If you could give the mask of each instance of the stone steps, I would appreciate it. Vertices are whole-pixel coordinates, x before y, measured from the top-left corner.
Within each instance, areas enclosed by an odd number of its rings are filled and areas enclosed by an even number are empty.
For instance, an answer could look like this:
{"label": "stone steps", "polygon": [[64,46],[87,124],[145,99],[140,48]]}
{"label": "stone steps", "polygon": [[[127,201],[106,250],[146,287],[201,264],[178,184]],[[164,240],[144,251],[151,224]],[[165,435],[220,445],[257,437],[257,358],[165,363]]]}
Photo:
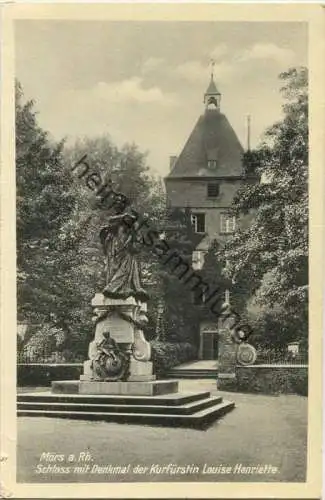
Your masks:
{"label": "stone steps", "polygon": [[216,380],[217,378],[217,370],[199,369],[173,369],[169,371],[168,371],[166,375],[167,378],[190,379],[212,379]]}
{"label": "stone steps", "polygon": [[209,392],[182,393],[159,396],[115,396],[68,394],[35,393],[23,394],[18,395],[18,407],[17,412],[18,416],[31,416],[111,421],[125,423],[191,427],[203,429],[215,420],[234,408],[234,402],[225,401],[219,396],[211,397]]}
{"label": "stone steps", "polygon": [[17,399],[18,403],[23,402],[47,402],[51,403],[60,402],[73,402],[85,404],[91,404],[95,402],[101,404],[122,405],[120,404],[135,405],[143,404],[146,405],[169,405],[167,406],[181,405],[195,401],[204,399],[210,397],[210,392],[208,391],[173,393],[158,396],[140,396],[108,395],[89,395],[74,393],[76,394],[58,394],[47,391],[40,393],[19,393]]}
{"label": "stone steps", "polygon": [[18,406],[20,410],[38,410],[65,411],[75,412],[94,411],[104,413],[123,413],[127,412],[134,413],[143,413],[144,409],[149,413],[191,414],[219,403],[223,401],[221,397],[209,397],[205,399],[184,404],[180,406],[154,405],[143,405],[121,404],[117,405],[107,404],[94,404],[94,403],[86,405],[82,403],[68,402],[61,402],[57,403],[49,402],[20,402]]}
{"label": "stone steps", "polygon": [[37,416],[57,418],[63,418],[89,420],[93,420],[114,421],[120,423],[126,423],[160,425],[201,428],[204,428],[215,420],[234,408],[234,402],[223,401],[217,404],[189,415],[166,414],[138,413],[125,413],[103,412],[77,411],[34,410],[18,410],[18,416]]}

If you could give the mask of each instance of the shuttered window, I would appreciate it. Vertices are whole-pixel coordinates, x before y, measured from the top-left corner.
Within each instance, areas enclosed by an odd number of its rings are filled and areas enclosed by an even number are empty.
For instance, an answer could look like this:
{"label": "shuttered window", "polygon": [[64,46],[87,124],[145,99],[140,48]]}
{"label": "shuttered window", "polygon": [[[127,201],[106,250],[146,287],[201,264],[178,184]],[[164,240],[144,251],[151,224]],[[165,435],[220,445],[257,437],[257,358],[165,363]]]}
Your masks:
{"label": "shuttered window", "polygon": [[209,183],[207,186],[207,194],[208,198],[215,198],[219,196],[219,184],[215,183]]}

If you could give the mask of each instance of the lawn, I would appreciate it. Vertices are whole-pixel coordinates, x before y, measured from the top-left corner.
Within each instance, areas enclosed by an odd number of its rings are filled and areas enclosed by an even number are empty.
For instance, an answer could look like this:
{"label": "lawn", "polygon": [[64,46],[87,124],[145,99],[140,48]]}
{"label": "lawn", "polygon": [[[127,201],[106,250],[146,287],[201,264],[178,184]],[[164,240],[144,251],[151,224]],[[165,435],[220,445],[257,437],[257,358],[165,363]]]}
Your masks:
{"label": "lawn", "polygon": [[[152,482],[173,481],[236,482],[244,481],[255,482],[300,482],[305,481],[307,438],[307,398],[294,395],[270,396],[222,392],[222,397],[235,401],[236,408],[204,431],[178,428],[172,428],[35,417],[20,417],[18,421],[17,482],[123,482],[148,481]],[[180,383],[181,390],[210,390],[215,393],[215,382],[210,380],[184,381]],[[47,461],[40,458],[43,452],[65,456],[63,461]],[[76,462],[81,452],[88,452],[89,461]],[[174,467],[170,465],[167,472],[160,468],[172,463],[179,467],[178,473],[173,474]],[[74,455],[74,462],[68,462],[68,455]]]}

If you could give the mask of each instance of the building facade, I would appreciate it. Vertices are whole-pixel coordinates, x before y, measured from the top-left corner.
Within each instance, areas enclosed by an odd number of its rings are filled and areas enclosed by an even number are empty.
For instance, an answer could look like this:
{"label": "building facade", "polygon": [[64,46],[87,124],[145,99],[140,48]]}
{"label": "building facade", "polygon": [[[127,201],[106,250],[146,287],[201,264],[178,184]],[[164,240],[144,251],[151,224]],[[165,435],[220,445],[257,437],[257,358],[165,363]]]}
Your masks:
{"label": "building facade", "polygon": [[[221,95],[217,88],[212,73],[210,82],[204,96],[204,109],[181,152],[178,157],[170,156],[170,171],[165,180],[168,205],[170,209],[190,209],[193,231],[202,236],[193,254],[193,268],[198,269],[202,268],[204,261],[204,257],[214,239],[222,245],[235,230],[237,225],[243,223],[227,213],[235,195],[243,183],[247,181],[244,170],[243,161],[244,150],[227,118],[221,111]],[[215,325],[211,325],[202,323],[200,330],[200,357],[204,359],[215,359],[217,347],[216,337],[217,333]],[[225,294],[225,302],[229,302],[231,293],[226,289]]]}

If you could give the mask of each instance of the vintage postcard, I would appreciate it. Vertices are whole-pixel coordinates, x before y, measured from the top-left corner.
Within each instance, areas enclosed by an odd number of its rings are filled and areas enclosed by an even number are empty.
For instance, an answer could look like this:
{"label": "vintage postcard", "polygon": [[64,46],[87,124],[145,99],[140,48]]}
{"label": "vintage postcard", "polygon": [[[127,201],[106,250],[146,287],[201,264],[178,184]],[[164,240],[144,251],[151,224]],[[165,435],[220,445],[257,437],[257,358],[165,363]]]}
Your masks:
{"label": "vintage postcard", "polygon": [[2,167],[1,330],[1,497],[22,498],[321,498],[321,389],[324,157],[324,7],[314,4],[155,4],[22,4],[2,7],[1,163]]}

